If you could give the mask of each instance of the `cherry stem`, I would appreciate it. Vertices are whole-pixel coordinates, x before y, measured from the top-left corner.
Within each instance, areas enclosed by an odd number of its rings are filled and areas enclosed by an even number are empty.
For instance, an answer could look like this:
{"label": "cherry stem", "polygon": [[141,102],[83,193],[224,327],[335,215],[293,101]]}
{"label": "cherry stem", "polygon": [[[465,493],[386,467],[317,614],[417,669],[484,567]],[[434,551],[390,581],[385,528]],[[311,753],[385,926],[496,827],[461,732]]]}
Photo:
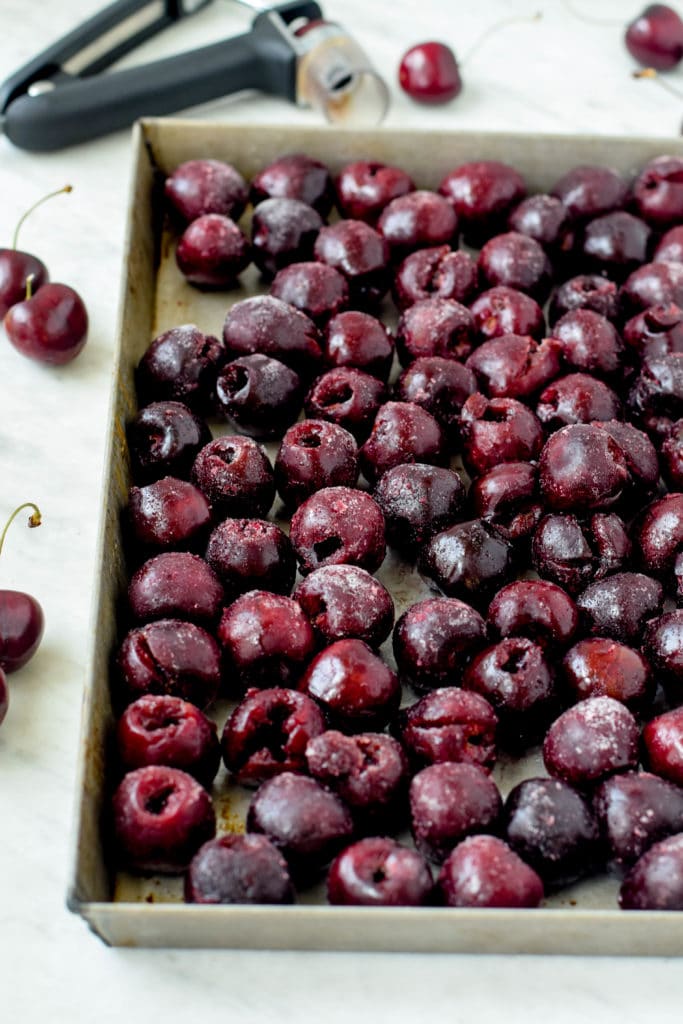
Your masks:
{"label": "cherry stem", "polygon": [[45,202],[56,196],[66,193],[70,193],[74,188],[70,185],[69,184],[44,196],[27,209],[18,222],[15,229],[12,241],[12,247],[15,251],[17,247],[19,233],[22,226],[25,221],[33,212],[37,208]]}
{"label": "cherry stem", "polygon": [[683,98],[683,93],[661,76],[658,73],[654,68],[644,68],[632,72],[632,77],[639,80],[646,79],[653,80],[663,89],[672,95],[679,99]]}
{"label": "cherry stem", "polygon": [[572,15],[578,19],[590,24],[602,26],[608,26],[623,25],[623,20],[614,18],[597,18],[579,11],[570,0],[562,0],[564,6]]}
{"label": "cherry stem", "polygon": [[25,302],[31,299],[33,292],[33,283],[35,278],[35,274],[29,274],[26,279]]}
{"label": "cherry stem", "polygon": [[28,524],[29,528],[34,528],[40,526],[42,521],[42,515],[37,505],[32,502],[25,502],[15,509],[7,521],[0,535],[0,553],[1,553],[6,535],[10,526],[19,513],[23,510],[29,508],[33,510],[32,514],[28,517]]}
{"label": "cherry stem", "polygon": [[498,22],[489,28],[479,37],[468,51],[463,59],[459,60],[458,63],[461,68],[465,66],[488,39],[500,30],[516,24],[523,24],[539,21],[542,17],[542,12],[539,11],[532,15],[526,16],[516,16],[504,19]]}

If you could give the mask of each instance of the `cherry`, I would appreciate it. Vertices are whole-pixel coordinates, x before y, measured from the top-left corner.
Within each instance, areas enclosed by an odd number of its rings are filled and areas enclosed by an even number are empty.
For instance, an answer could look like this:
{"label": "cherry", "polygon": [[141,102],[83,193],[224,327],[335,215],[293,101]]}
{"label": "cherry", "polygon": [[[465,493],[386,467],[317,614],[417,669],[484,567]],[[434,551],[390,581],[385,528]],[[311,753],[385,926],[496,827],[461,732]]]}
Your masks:
{"label": "cherry", "polygon": [[53,283],[44,284],[34,295],[33,290],[34,282],[30,274],[27,279],[25,300],[12,306],[4,318],[5,329],[9,340],[18,351],[29,358],[53,365],[62,365],[74,359],[80,352],[85,344],[88,330],[88,316],[84,303],[76,291],[65,284]]}
{"label": "cherry", "polygon": [[179,269],[189,283],[202,289],[223,289],[233,287],[239,274],[247,267],[251,257],[248,241],[240,229],[230,218],[217,213],[209,213],[197,218],[190,223],[181,237],[176,250],[176,261]]}
{"label": "cherry", "polygon": [[334,905],[388,906],[418,906],[428,903],[433,886],[430,869],[420,854],[389,838],[369,837],[347,847],[333,862],[328,877],[328,901]]}
{"label": "cherry", "polygon": [[665,4],[650,4],[628,25],[625,36],[625,44],[630,54],[642,65],[660,70],[668,70],[677,66],[683,56],[683,22],[675,10]]}
{"label": "cherry", "polygon": [[278,851],[266,837],[259,835],[241,835],[229,834],[210,840],[199,849],[190,863],[185,883],[185,902],[205,904],[288,904],[294,901],[294,893],[286,863]]}
{"label": "cherry", "polygon": [[178,216],[187,223],[207,214],[219,214],[237,220],[244,210],[247,200],[247,189],[245,181],[236,169],[231,165],[215,159],[198,159],[184,162],[166,179],[164,191],[166,199]]}
{"label": "cherry", "polygon": [[425,104],[442,104],[448,102],[458,96],[462,89],[462,83],[457,62],[452,50],[446,44],[430,41],[415,45],[404,54],[399,67],[399,85],[412,99]]}
{"label": "cherry", "polygon": [[32,277],[35,292],[48,281],[48,271],[43,262],[31,254],[17,249],[18,234],[23,223],[36,208],[55,196],[72,191],[72,186],[68,185],[43,197],[31,206],[21,217],[15,229],[11,249],[0,248],[0,317],[4,318],[9,309],[24,298],[29,277]]}
{"label": "cherry", "polygon": [[[0,722],[4,716],[7,707],[6,684],[3,674],[12,672],[22,667],[33,655],[40,644],[44,627],[44,618],[42,608],[35,598],[23,592],[0,589]],[[0,553],[9,527],[20,511],[30,507],[33,511],[27,522],[30,528],[41,525],[41,513],[35,504],[29,502],[21,505],[13,512],[0,535]]]}

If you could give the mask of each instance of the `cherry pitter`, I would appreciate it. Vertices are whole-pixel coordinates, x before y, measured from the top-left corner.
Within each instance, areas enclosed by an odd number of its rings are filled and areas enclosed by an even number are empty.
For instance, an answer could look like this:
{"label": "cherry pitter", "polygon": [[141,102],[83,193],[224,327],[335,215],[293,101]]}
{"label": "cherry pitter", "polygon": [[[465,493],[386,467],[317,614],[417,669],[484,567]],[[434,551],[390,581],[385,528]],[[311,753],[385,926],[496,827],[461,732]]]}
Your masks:
{"label": "cherry pitter", "polygon": [[34,151],[51,151],[124,128],[139,117],[168,115],[241,90],[257,90],[320,109],[331,123],[354,127],[377,124],[383,119],[390,101],[387,87],[357,43],[338,24],[325,20],[317,2],[288,2],[260,9],[256,3],[246,4],[256,11],[249,32],[143,65],[107,71],[116,61],[164,28],[207,7],[211,0],[117,0],[35,57],[0,85],[0,126],[13,145]]}

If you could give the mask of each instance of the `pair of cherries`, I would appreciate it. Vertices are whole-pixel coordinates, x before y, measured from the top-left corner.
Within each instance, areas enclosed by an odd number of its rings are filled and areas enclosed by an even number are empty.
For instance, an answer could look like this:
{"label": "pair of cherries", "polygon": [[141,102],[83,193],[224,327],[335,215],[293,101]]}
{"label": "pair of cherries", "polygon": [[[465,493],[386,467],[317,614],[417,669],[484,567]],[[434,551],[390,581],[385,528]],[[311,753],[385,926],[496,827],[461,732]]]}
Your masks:
{"label": "pair of cherries", "polygon": [[[399,65],[399,83],[402,89],[416,101],[426,104],[442,104],[454,99],[462,90],[460,66],[452,50],[442,42],[430,41],[414,46],[405,53]],[[627,26],[624,39],[628,51],[642,66],[659,71],[670,70],[678,65],[683,57],[683,20],[673,8],[663,4],[651,4]],[[508,19],[493,29],[508,24]],[[489,35],[489,30],[479,42]],[[477,42],[470,53],[478,47]]]}
{"label": "pair of cherries", "polygon": [[61,283],[50,283],[47,268],[41,260],[31,254],[17,249],[18,232],[27,217],[38,205],[55,195],[71,191],[71,186],[66,186],[40,200],[23,215],[15,231],[12,247],[0,249],[0,312],[9,341],[21,354],[40,362],[55,365],[67,363],[77,356],[86,342],[88,323],[87,311],[81,298],[73,288]]}
{"label": "pair of cherries", "polygon": [[[0,724],[8,711],[9,695],[6,675],[17,670],[27,663],[39,646],[44,631],[44,617],[42,609],[37,600],[27,593],[12,590],[0,589]],[[41,524],[41,514],[39,509],[34,503],[28,502],[22,504],[11,514],[0,535],[0,552],[1,552],[8,529],[19,513],[26,509],[32,510],[28,520],[29,527],[34,528]]]}

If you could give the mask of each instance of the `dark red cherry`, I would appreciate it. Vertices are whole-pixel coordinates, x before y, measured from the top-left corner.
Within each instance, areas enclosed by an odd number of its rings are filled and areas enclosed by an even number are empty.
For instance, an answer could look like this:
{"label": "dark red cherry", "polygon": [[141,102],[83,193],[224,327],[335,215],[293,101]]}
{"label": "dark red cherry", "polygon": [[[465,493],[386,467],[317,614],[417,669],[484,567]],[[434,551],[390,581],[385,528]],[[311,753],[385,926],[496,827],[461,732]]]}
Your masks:
{"label": "dark red cherry", "polygon": [[210,505],[202,492],[190,482],[170,477],[165,477],[143,487],[131,487],[128,499],[128,520],[135,542],[144,549],[159,550],[184,550],[201,543],[208,529],[211,519]]}
{"label": "dark red cherry", "polygon": [[280,361],[302,376],[309,378],[320,367],[321,355],[318,331],[313,323],[305,314],[279,299],[265,294],[235,303],[227,313],[223,329],[223,336],[227,357],[231,359],[258,354],[265,355]]}
{"label": "dark red cherry", "polygon": [[663,598],[663,588],[659,582],[641,573],[621,572],[591,584],[576,600],[586,632],[595,636],[610,637],[626,644],[637,645],[641,637],[647,621],[661,613]]}
{"label": "dark red cherry", "polygon": [[126,708],[116,727],[116,742],[118,755],[125,769],[130,770],[152,764],[168,766],[186,771],[207,787],[213,782],[220,762],[220,750],[215,725],[194,705],[175,696],[150,694],[139,698]]}
{"label": "dark red cherry", "polygon": [[643,729],[644,762],[651,771],[675,783],[679,786],[683,786],[683,707],[678,707],[652,719]]}
{"label": "dark red cherry", "polygon": [[683,352],[683,310],[673,303],[649,307],[628,320],[623,329],[623,338],[627,345],[642,359]]}
{"label": "dark red cherry", "polygon": [[662,475],[671,489],[677,491],[683,491],[683,420],[677,420],[661,445],[660,453],[662,466]]}
{"label": "dark red cherry", "polygon": [[0,724],[4,721],[9,707],[9,690],[5,673],[0,667]]}
{"label": "dark red cherry", "polygon": [[620,499],[630,481],[630,475],[626,458],[620,446],[608,433],[591,424],[573,424],[561,428],[549,438],[541,454],[539,463],[541,488],[549,507],[559,511],[586,511],[608,509]]}
{"label": "dark red cherry", "polygon": [[611,377],[617,374],[622,364],[623,345],[620,337],[613,325],[606,317],[588,308],[578,308],[568,312],[555,323],[552,329],[552,337],[560,343],[562,360],[569,368],[601,376]]}
{"label": "dark red cherry", "polygon": [[275,494],[275,484],[271,464],[263,447],[251,439],[236,435],[224,435],[208,442],[198,453],[192,467],[191,480],[205,495],[209,501],[216,518],[249,516],[260,517],[267,515]]}
{"label": "dark red cherry", "polygon": [[344,167],[335,179],[338,207],[343,216],[374,223],[388,203],[402,195],[415,190],[415,184],[408,174],[399,168],[376,161],[357,161]]}
{"label": "dark red cherry", "polygon": [[502,536],[512,542],[522,541],[533,533],[543,513],[538,486],[537,466],[519,461],[499,464],[473,481],[468,495],[474,514],[491,522]]}
{"label": "dark red cherry", "polygon": [[25,299],[28,279],[32,281],[32,292],[36,292],[47,283],[49,277],[47,269],[43,262],[31,254],[14,249],[0,248],[0,320],[4,318],[10,308]]}
{"label": "dark red cherry", "polygon": [[376,571],[384,559],[386,551],[384,518],[378,505],[367,493],[344,486],[327,487],[315,493],[302,504],[292,517],[290,539],[296,553],[301,571],[304,575],[323,565],[344,564],[358,565],[370,572]]}
{"label": "dark red cherry", "polygon": [[591,582],[601,579],[625,567],[631,553],[631,544],[626,527],[622,520],[614,513],[595,513],[582,522],[573,514],[550,513],[542,519],[535,532],[532,544],[532,562],[539,574],[565,588],[570,594],[575,595]]}
{"label": "dark red cherry", "polygon": [[241,431],[254,438],[268,438],[281,434],[299,415],[303,398],[303,384],[298,374],[283,362],[260,353],[234,359],[220,370],[216,383],[216,395],[218,411],[224,418],[233,420]]}
{"label": "dark red cherry", "polygon": [[483,287],[510,287],[529,294],[540,302],[544,302],[550,291],[552,270],[549,260],[542,247],[538,242],[526,235],[512,231],[492,237],[482,248],[477,262],[480,278]]}
{"label": "dark red cherry", "polygon": [[288,265],[312,259],[314,241],[324,222],[318,212],[300,200],[282,197],[263,200],[254,210],[252,221],[252,250],[254,262],[265,278],[271,278]]}
{"label": "dark red cherry", "polygon": [[631,771],[611,776],[598,787],[593,799],[593,805],[603,835],[607,843],[611,857],[618,866],[633,864],[652,845],[674,834],[683,832],[683,791],[672,783],[647,772]]}
{"label": "dark red cherry", "polygon": [[478,281],[478,272],[476,263],[468,254],[461,250],[453,252],[448,245],[416,250],[408,255],[397,269],[392,290],[393,297],[399,309],[404,310],[417,301],[434,297],[453,300],[460,303],[466,303],[472,299],[477,289]]}
{"label": "dark red cherry", "polygon": [[410,402],[387,402],[379,410],[369,437],[359,452],[361,469],[367,480],[373,485],[384,473],[398,465],[413,463],[445,465],[449,462],[445,433],[433,416],[421,407]]}
{"label": "dark red cherry", "polygon": [[360,906],[421,906],[429,902],[433,886],[430,869],[420,854],[390,838],[369,837],[352,844],[337,856],[330,869],[327,884],[328,901],[333,905]]}
{"label": "dark red cherry", "polygon": [[358,305],[362,308],[378,303],[389,288],[390,278],[388,269],[389,249],[387,242],[378,231],[364,221],[341,220],[320,230],[314,245],[314,258],[343,274],[348,283],[350,300],[349,305]]}
{"label": "dark red cherry", "polygon": [[225,598],[224,589],[217,576],[207,563],[197,555],[186,552],[164,552],[145,562],[132,576],[128,589],[128,604],[135,619],[142,622],[163,618],[179,618],[203,624],[216,622]]}
{"label": "dark red cherry", "polygon": [[676,609],[648,622],[645,629],[643,649],[658,676],[665,684],[673,702],[678,703],[683,689],[683,609]]}
{"label": "dark red cherry", "polygon": [[213,410],[217,372],[226,359],[225,347],[216,337],[202,333],[195,325],[185,324],[171,329],[156,337],[145,352],[137,368],[136,382],[140,403],[145,405],[155,401],[177,401],[185,404],[201,415]]}
{"label": "dark red cherry", "polygon": [[592,637],[580,641],[568,650],[562,662],[562,670],[565,684],[572,697],[582,701],[590,697],[606,696],[621,701],[635,712],[647,705],[653,695],[654,681],[650,667],[644,656],[637,650],[609,638]]}
{"label": "dark red cherry", "polygon": [[546,194],[536,194],[522,200],[513,210],[507,219],[509,229],[532,238],[543,246],[554,258],[569,255],[574,243],[574,235],[569,225],[570,218],[568,210],[559,198]]}
{"label": "dark red cherry", "polygon": [[622,406],[616,393],[604,382],[585,373],[573,373],[553,380],[541,393],[536,408],[536,415],[548,431],[554,431],[569,424],[616,420],[622,416]]}
{"label": "dark red cherry", "polygon": [[474,372],[479,382],[481,390],[492,398],[528,398],[536,393],[557,376],[560,370],[560,347],[554,339],[548,338],[540,342],[529,336],[508,334],[484,342],[467,358],[466,366]]}
{"label": "dark red cherry", "polygon": [[290,427],[282,439],[275,463],[275,476],[278,492],[287,506],[294,509],[314,493],[324,487],[337,486],[355,487],[358,476],[358,448],[352,435],[338,425],[322,420],[307,419]]}
{"label": "dark red cherry", "polygon": [[179,269],[189,283],[204,289],[226,289],[235,285],[238,276],[246,267],[251,259],[248,241],[239,227],[229,218],[219,214],[206,214],[192,221],[185,230],[178,243],[176,251],[176,261]]}
{"label": "dark red cherry", "polygon": [[205,214],[220,214],[235,220],[239,219],[247,203],[247,188],[244,179],[232,165],[213,159],[198,159],[185,162],[178,166],[166,180],[164,189],[166,198],[175,211],[184,221],[189,222]]}
{"label": "dark red cherry", "polygon": [[[0,690],[3,694],[0,698],[0,705],[4,705],[3,718],[6,711],[7,704],[6,681],[3,676],[22,667],[33,655],[39,646],[44,630],[44,617],[42,609],[38,601],[27,593],[11,590],[0,590],[0,671],[3,675]],[[24,503],[13,512],[4,527],[0,536],[0,552],[9,527],[19,512],[27,508],[33,509],[28,521],[29,527],[33,528],[41,525],[41,513],[34,503]]]}
{"label": "dark red cherry", "polygon": [[455,359],[437,355],[418,357],[404,370],[395,386],[396,397],[404,402],[412,402],[422,407],[436,419],[453,439],[457,436],[461,410],[467,398],[477,391],[477,381],[474,372]]}
{"label": "dark red cherry", "polygon": [[409,791],[412,828],[416,846],[423,855],[438,863],[442,862],[459,842],[469,835],[497,831],[502,807],[501,796],[495,783],[482,768],[467,763],[443,762],[428,766],[413,777]]}
{"label": "dark red cherry", "polygon": [[284,197],[297,199],[315,208],[323,218],[330,212],[334,199],[334,191],[329,171],[323,163],[304,154],[293,154],[282,156],[262,170],[252,179],[250,193],[251,199],[255,206],[270,197],[276,198]]}
{"label": "dark red cherry", "polygon": [[310,418],[329,421],[343,427],[355,437],[358,442],[364,441],[371,429],[378,411],[386,397],[386,388],[382,381],[368,373],[350,366],[339,366],[320,376],[314,384],[305,399],[306,414]]}
{"label": "dark red cherry", "polygon": [[622,884],[619,896],[619,906],[625,910],[649,910],[660,911],[683,910],[683,832],[655,844],[638,860]]}
{"label": "dark red cherry", "polygon": [[632,386],[627,398],[627,406],[633,419],[656,440],[663,439],[668,435],[676,421],[683,418],[683,352],[675,351],[669,354],[658,356],[646,356],[643,360],[639,374]]}
{"label": "dark red cherry", "polygon": [[456,242],[458,228],[458,219],[451,203],[441,195],[427,190],[416,190],[392,200],[384,209],[379,219],[377,229],[390,245],[393,260],[402,259],[412,250]]}
{"label": "dark red cherry", "polygon": [[165,401],[152,403],[142,408],[127,427],[127,437],[136,483],[147,483],[164,476],[188,477],[195,458],[199,452],[211,439],[211,433],[206,423],[182,402]]}
{"label": "dark red cherry", "polygon": [[530,335],[537,339],[543,338],[545,331],[545,320],[541,307],[532,297],[515,289],[504,286],[497,286],[484,292],[475,299],[470,308],[476,328],[482,340],[487,340],[507,334]]}
{"label": "dark red cherry", "polygon": [[[683,308],[683,264],[669,261],[661,261],[643,264],[629,275],[619,292],[619,299],[624,317],[630,317],[653,306],[673,304]],[[681,186],[682,196],[681,217],[683,217],[683,186]],[[683,178],[683,162],[680,173]]]}
{"label": "dark red cherry", "polygon": [[635,718],[623,703],[606,696],[584,699],[561,714],[549,728],[543,746],[543,760],[549,774],[581,788],[600,781],[609,775],[637,767],[639,728]]}
{"label": "dark red cherry", "polygon": [[176,768],[157,765],[149,765],[127,773],[113,796],[113,815],[115,838],[119,858],[127,868],[144,872],[177,874],[185,869],[200,846],[215,835],[215,815],[209,794],[192,776]]}
{"label": "dark red cherry", "polygon": [[575,603],[562,588],[550,582],[542,580],[517,580],[500,589],[489,605],[487,620],[493,635],[503,638],[514,636],[525,636],[531,638],[546,650],[567,646],[575,635],[578,625],[578,615]]}
{"label": "dark red cherry", "polygon": [[397,621],[393,636],[393,649],[400,677],[418,691],[430,690],[459,683],[466,665],[472,656],[486,641],[486,627],[483,619],[477,611],[462,601],[451,598],[433,598],[414,603]]}
{"label": "dark red cherry", "polygon": [[192,623],[173,619],[163,619],[137,627],[126,634],[120,646],[117,659],[124,696],[131,701],[148,694],[165,694],[186,700],[202,709],[206,708],[217,696],[221,678],[220,651],[214,638],[204,629]]}
{"label": "dark red cherry", "polygon": [[587,266],[616,280],[622,280],[639,265],[646,261],[651,231],[644,221],[625,211],[619,210],[591,220],[585,227],[581,247]]}
{"label": "dark red cherry", "polygon": [[652,259],[656,262],[662,260],[676,262],[683,262],[683,225],[676,225],[668,230],[661,238],[654,250]]}
{"label": "dark red cherry", "polygon": [[326,645],[342,639],[356,638],[376,648],[386,639],[393,625],[394,615],[394,605],[390,594],[382,584],[363,569],[356,566],[342,564],[322,566],[304,578],[296,589],[294,596],[311,622],[317,634]]}
{"label": "dark red cherry", "polygon": [[524,180],[516,170],[507,164],[492,159],[462,164],[446,174],[439,187],[440,194],[450,199],[459,218],[463,221],[466,235],[473,243],[492,236],[504,223],[509,212],[526,194],[526,186]]}
{"label": "dark red cherry", "polygon": [[447,907],[537,907],[544,897],[543,884],[538,874],[518,857],[504,841],[494,836],[486,835],[469,836],[458,844],[443,864],[438,883]]}
{"label": "dark red cherry", "polygon": [[540,422],[533,412],[520,402],[510,398],[486,398],[482,393],[475,393],[469,397],[462,407],[460,425],[463,461],[471,477],[483,474],[502,463],[509,462],[531,461],[538,456],[543,446],[543,430]]}
{"label": "dark red cherry", "polygon": [[331,367],[353,367],[386,381],[392,364],[394,348],[393,337],[385,325],[379,320],[366,313],[355,310],[347,310],[332,317],[325,330],[322,346],[325,362]]}
{"label": "dark red cherry", "polygon": [[435,535],[423,548],[418,561],[419,572],[433,581],[438,589],[448,596],[479,604],[486,601],[490,594],[509,578],[513,570],[513,547],[487,520],[476,519],[453,526]]}
{"label": "dark red cherry", "polygon": [[298,685],[300,690],[316,700],[323,709],[329,721],[344,731],[353,732],[384,727],[399,708],[401,689],[397,676],[366,643],[354,638],[338,640],[319,653],[311,662]]}
{"label": "dark red cherry", "polygon": [[602,276],[589,274],[582,274],[568,280],[555,290],[551,298],[548,313],[549,323],[553,324],[566,314],[572,311],[582,309],[593,311],[611,321],[617,320],[620,313],[619,299],[621,294],[616,283]]}
{"label": "dark red cherry", "polygon": [[296,564],[291,544],[286,534],[274,523],[259,519],[228,519],[217,525],[210,535],[206,552],[206,560],[224,585],[229,598],[254,589],[265,590],[288,595],[293,585],[296,572]]}
{"label": "dark red cherry", "polygon": [[637,524],[634,534],[635,548],[641,563],[647,572],[676,584],[675,591],[679,601],[683,596],[683,494],[674,492],[656,500],[645,509]]}
{"label": "dark red cherry", "polygon": [[294,892],[286,862],[276,848],[265,836],[257,835],[227,834],[205,843],[194,856],[189,866],[185,882],[185,901],[189,903],[212,904],[289,904],[294,901]]}
{"label": "dark red cherry", "polygon": [[349,292],[346,280],[339,271],[328,265],[316,262],[301,262],[292,264],[279,270],[270,288],[270,294],[288,303],[303,312],[319,325],[324,325],[327,321],[349,305]]}
{"label": "dark red cherry", "polygon": [[419,103],[434,105],[447,103],[461,93],[462,83],[456,58],[451,48],[440,42],[431,41],[418,44],[410,48],[403,56],[400,62],[398,75],[399,85],[410,97]]}
{"label": "dark red cherry", "polygon": [[75,290],[66,285],[57,283],[46,283],[31,295],[31,284],[27,285],[27,298],[11,307],[5,317],[4,323],[8,339],[17,350],[31,359],[53,365],[61,365],[71,361],[79,354],[86,342],[88,329],[88,315],[83,301]]}
{"label": "dark red cherry", "polygon": [[[633,184],[633,196],[639,215],[652,226],[660,230],[666,229],[681,221],[683,214],[683,160],[680,156],[662,155],[651,160],[642,170]],[[683,29],[680,17],[676,16],[679,26]]]}
{"label": "dark red cherry", "polygon": [[628,189],[626,183],[617,171],[609,167],[598,165],[580,165],[570,170],[558,180],[551,190],[551,194],[559,198],[567,209],[572,219],[583,221],[588,220],[622,207],[627,197]]}
{"label": "dark red cherry", "polygon": [[449,299],[431,297],[414,303],[404,311],[399,320],[396,337],[397,353],[402,366],[407,366],[417,358],[435,356],[460,360],[464,360],[472,350],[474,342],[474,325],[471,313],[459,303]]}
{"label": "dark red cherry", "polygon": [[664,4],[650,4],[628,25],[625,36],[625,45],[636,61],[645,67],[650,67],[660,70],[668,70],[675,67],[683,56],[683,22],[676,11]]}
{"label": "dark red cherry", "polygon": [[419,548],[434,535],[461,519],[465,503],[465,489],[457,473],[445,468],[417,463],[413,464],[408,463],[395,466],[382,475],[375,489],[374,496],[385,518],[387,540],[413,561],[417,558]]}
{"label": "dark red cherry", "polygon": [[474,765],[490,773],[496,761],[496,731],[499,718],[486,698],[475,692],[469,692],[454,686],[445,686],[426,694],[416,703],[400,712],[395,726],[395,730],[412,761],[420,765],[450,762]]}

